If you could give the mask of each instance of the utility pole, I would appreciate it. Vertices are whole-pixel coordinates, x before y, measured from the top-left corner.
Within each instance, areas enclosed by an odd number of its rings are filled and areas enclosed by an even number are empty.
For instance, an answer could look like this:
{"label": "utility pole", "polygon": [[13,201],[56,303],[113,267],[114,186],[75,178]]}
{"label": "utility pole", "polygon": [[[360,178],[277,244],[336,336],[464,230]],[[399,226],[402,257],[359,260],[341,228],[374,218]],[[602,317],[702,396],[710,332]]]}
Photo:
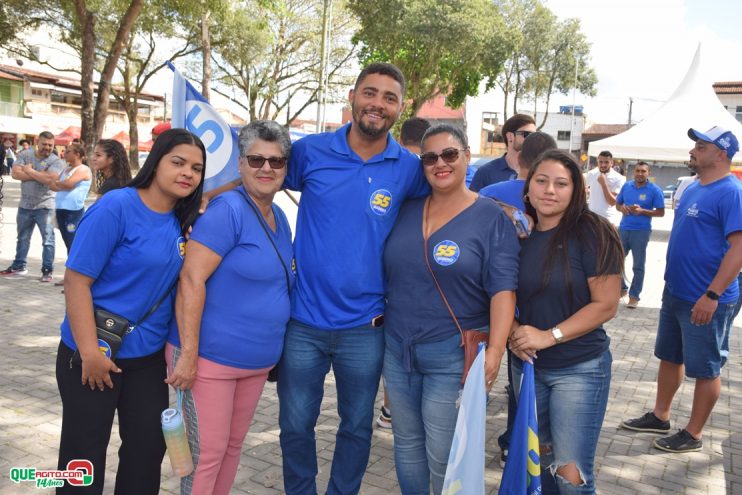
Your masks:
{"label": "utility pole", "polygon": [[324,132],[324,108],[326,99],[327,83],[327,71],[328,47],[330,35],[330,27],[331,9],[332,5],[331,0],[324,0],[323,4],[322,27],[320,54],[320,71],[318,84],[317,101],[316,126],[316,133]]}
{"label": "utility pole", "polygon": [[568,150],[571,154],[572,150],[573,138],[575,123],[575,115],[576,97],[577,87],[578,71],[579,63],[576,57],[575,59],[575,78],[573,90],[573,96],[571,122],[569,142],[569,148]]}
{"label": "utility pole", "polygon": [[630,104],[629,105],[628,121],[628,125],[630,125],[632,124],[632,120],[633,102],[633,98],[631,97],[629,97]]}

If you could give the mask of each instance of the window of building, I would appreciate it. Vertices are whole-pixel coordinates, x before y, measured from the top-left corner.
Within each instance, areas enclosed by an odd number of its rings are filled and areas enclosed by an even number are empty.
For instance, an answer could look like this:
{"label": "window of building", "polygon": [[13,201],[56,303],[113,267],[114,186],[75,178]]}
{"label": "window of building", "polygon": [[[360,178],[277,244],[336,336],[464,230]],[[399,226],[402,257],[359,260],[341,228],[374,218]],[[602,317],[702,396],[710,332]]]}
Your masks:
{"label": "window of building", "polygon": [[557,140],[562,141],[569,141],[571,138],[571,131],[558,131],[557,134]]}
{"label": "window of building", "polygon": [[495,129],[499,123],[498,112],[483,112],[482,117],[483,129],[485,129],[487,133],[487,137],[486,141],[489,143],[494,143],[496,140],[496,134]]}

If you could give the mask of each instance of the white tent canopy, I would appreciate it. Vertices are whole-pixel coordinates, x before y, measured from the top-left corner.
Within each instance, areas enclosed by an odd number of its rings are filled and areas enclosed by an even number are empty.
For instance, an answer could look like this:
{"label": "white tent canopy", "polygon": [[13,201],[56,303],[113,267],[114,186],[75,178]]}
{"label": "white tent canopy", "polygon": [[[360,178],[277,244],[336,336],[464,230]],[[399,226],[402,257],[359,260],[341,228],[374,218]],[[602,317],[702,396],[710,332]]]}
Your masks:
{"label": "white tent canopy", "polygon": [[[742,125],[724,107],[713,90],[712,82],[702,68],[701,49],[699,44],[689,69],[684,78],[669,100],[652,115],[623,133],[589,143],[588,154],[595,157],[603,150],[609,150],[615,158],[670,162],[683,162],[688,160],[693,141],[686,134],[691,127],[703,132],[717,125],[732,131],[742,141]],[[742,162],[742,153],[737,153],[733,162]]]}

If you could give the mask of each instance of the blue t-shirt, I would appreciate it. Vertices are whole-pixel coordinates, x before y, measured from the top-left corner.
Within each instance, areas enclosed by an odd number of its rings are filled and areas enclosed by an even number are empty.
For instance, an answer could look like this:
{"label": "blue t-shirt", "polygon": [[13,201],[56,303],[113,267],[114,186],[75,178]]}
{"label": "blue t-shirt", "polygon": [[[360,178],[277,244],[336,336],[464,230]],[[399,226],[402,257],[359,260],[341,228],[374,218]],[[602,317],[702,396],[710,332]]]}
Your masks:
{"label": "blue t-shirt", "polygon": [[[722,260],[730,246],[727,237],[731,234],[742,230],[742,183],[735,177],[731,175],[706,185],[696,181],[685,190],[676,212],[667,251],[665,278],[668,289],[673,296],[689,302],[695,302],[707,291],[709,285],[718,271]],[[720,296],[719,303],[730,303],[736,301],[739,296],[739,287],[736,278]]]}
{"label": "blue t-shirt", "polygon": [[[637,205],[643,209],[649,210],[656,209],[664,209],[664,195],[661,189],[655,183],[647,182],[643,187],[637,187],[635,181],[631,180],[623,185],[616,199],[617,204],[633,205]],[[652,218],[645,215],[631,215],[623,214],[619,227],[621,230],[632,231],[651,230],[651,222]]]}
{"label": "blue t-shirt", "polygon": [[[512,223],[498,205],[490,199],[479,197],[474,203],[432,234],[427,243],[429,262],[463,330],[489,326],[491,297],[501,291],[513,291],[517,288],[519,243]],[[385,334],[401,341],[405,351],[407,368],[411,370],[410,353],[413,344],[444,340],[459,332],[437,289],[423,258],[424,248],[422,225],[425,198],[417,198],[404,204],[384,250],[384,265],[387,284],[387,301],[385,315]]]}
{"label": "blue t-shirt", "polygon": [[[194,226],[190,239],[203,245],[221,257],[221,262],[206,282],[206,296],[200,325],[199,356],[223,365],[245,369],[257,369],[272,366],[277,362],[282,351],[285,330],[290,314],[290,302],[285,269],[259,221],[266,225],[246,203],[241,185],[237,190],[227,192],[216,197]],[[292,285],[295,278],[291,268],[293,258],[290,227],[283,211],[274,203],[273,210],[276,221],[276,232],[269,231],[289,273],[289,280]],[[176,318],[172,318],[168,341],[176,346],[180,344]]]}
{"label": "blue t-shirt", "polygon": [[[533,230],[528,238],[521,240],[520,267],[517,295],[518,321],[524,325],[531,325],[543,331],[547,331],[563,322],[592,301],[588,280],[597,274],[597,236],[585,227],[581,238],[575,233],[569,239],[567,255],[570,270],[564,265],[560,246],[555,250],[551,251],[550,240],[556,232],[556,228],[545,231]],[[551,369],[563,368],[593,359],[609,348],[610,341],[603,327],[599,327],[575,339],[538,351],[534,364],[536,368]],[[543,287],[545,264],[550,257],[554,259],[547,283]],[[612,274],[620,273],[620,264],[608,271]]]}
{"label": "blue t-shirt", "polygon": [[406,199],[428,194],[430,189],[423,175],[419,157],[404,149],[389,134],[385,150],[365,162],[352,151],[347,142],[348,124],[335,132],[307,136],[293,144],[285,187],[302,192],[296,227],[295,250],[297,277],[296,289],[292,295],[292,317],[306,325],[325,330],[339,330],[370,324],[372,318],[383,312],[384,285],[382,259],[384,245],[402,204]]}
{"label": "blue t-shirt", "polygon": [[[185,242],[177,219],[173,212],[158,213],[150,209],[142,202],[136,189],[129,187],[109,192],[91,206],[81,220],[65,267],[95,279],[91,289],[93,305],[126,318],[132,323],[138,322],[175,282],[182,265]],[[173,294],[171,293],[149,317],[124,338],[117,358],[132,358],[150,355],[162,349],[168,332],[168,325],[173,312]],[[77,349],[66,314],[61,326],[61,336],[64,343],[72,349]]]}
{"label": "blue t-shirt", "polygon": [[517,172],[509,167],[506,160],[506,153],[500,157],[487,163],[479,168],[476,172],[469,186],[472,191],[478,192],[484,187],[496,183],[517,178]]}
{"label": "blue t-shirt", "polygon": [[525,205],[523,199],[524,193],[525,179],[513,179],[489,185],[479,190],[480,195],[490,197],[515,207],[525,212]]}

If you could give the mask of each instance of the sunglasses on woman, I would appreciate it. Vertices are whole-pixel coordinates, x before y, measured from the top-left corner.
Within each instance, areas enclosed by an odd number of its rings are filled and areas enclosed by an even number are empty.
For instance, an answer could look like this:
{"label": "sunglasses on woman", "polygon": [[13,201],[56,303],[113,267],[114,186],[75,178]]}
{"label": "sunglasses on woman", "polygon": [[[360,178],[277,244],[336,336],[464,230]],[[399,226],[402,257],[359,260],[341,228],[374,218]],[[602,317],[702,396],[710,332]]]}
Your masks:
{"label": "sunglasses on woman", "polygon": [[459,157],[460,151],[466,151],[466,149],[446,148],[439,154],[428,152],[420,155],[421,160],[424,166],[432,166],[438,162],[439,156],[445,163],[449,164],[455,162]]}
{"label": "sunglasses on woman", "polygon": [[280,169],[285,167],[287,163],[287,157],[264,157],[260,155],[247,155],[246,157],[247,163],[249,167],[257,169],[262,168],[267,160],[271,169]]}

